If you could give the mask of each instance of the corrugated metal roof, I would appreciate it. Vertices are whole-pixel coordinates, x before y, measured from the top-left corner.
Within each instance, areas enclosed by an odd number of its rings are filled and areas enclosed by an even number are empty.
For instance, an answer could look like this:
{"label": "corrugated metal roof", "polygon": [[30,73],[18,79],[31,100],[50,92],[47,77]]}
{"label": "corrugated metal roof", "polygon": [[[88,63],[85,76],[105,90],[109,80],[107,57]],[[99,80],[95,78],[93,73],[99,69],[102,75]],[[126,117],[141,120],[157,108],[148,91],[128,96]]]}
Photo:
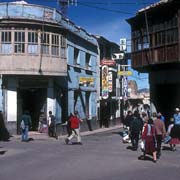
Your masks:
{"label": "corrugated metal roof", "polygon": [[160,5],[165,4],[173,0],[160,0],[160,1],[151,5],[146,7],[139,10],[138,9],[138,13],[140,13],[149,9],[156,7]]}

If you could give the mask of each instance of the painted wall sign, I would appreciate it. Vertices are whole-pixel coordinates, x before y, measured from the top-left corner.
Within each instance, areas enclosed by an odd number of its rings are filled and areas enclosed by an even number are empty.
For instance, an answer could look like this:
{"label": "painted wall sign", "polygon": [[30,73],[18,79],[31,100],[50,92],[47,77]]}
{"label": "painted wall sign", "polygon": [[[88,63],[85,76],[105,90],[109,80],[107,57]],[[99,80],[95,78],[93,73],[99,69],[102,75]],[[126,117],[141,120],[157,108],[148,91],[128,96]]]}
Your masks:
{"label": "painted wall sign", "polygon": [[94,87],[94,78],[90,77],[79,77],[79,84],[80,86],[89,87]]}

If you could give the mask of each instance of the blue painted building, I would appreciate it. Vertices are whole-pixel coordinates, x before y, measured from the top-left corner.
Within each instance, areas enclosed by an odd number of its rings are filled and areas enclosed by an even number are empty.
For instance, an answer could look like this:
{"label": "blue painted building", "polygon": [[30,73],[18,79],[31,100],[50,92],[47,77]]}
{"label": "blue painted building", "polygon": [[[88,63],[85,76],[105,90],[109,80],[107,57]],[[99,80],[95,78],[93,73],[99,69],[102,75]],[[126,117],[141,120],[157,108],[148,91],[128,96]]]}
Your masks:
{"label": "blue painted building", "polygon": [[88,120],[96,119],[97,115],[97,99],[99,90],[98,66],[99,68],[98,44],[95,38],[66,18],[63,18],[60,12],[53,8],[30,4],[23,2],[17,2],[13,3],[0,3],[0,81],[1,85],[0,94],[0,107],[3,112],[7,127],[10,132],[15,133],[19,133],[19,125],[23,111],[29,109],[33,124],[32,130],[37,130],[40,113],[43,111],[47,116],[50,109],[56,117],[57,122],[62,123],[66,121],[69,114],[78,109],[80,118]]}

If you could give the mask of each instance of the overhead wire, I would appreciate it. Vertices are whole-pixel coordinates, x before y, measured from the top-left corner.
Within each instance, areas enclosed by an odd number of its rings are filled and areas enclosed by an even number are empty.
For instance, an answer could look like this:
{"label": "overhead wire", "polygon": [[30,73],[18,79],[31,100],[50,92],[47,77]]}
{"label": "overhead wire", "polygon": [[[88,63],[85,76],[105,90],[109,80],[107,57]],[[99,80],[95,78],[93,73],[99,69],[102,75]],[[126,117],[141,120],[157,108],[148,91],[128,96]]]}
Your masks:
{"label": "overhead wire", "polygon": [[[142,5],[140,4],[144,5],[145,4],[140,1],[132,2],[125,2],[127,1],[122,2],[118,2],[115,0],[114,2],[111,0],[106,0],[106,2],[89,1],[73,0],[69,0],[69,3],[73,3],[76,2],[77,4],[80,3],[96,4],[109,5],[124,5],[122,4],[127,5],[136,5],[134,4],[140,5],[138,4]],[[27,2],[35,2],[33,1],[40,2],[54,2],[61,1],[61,0],[27,0]],[[151,4],[155,2],[151,0],[151,1],[146,2],[146,4]],[[8,1],[14,2],[14,0],[10,0]],[[62,1],[63,2],[64,2],[63,0]]]}
{"label": "overhead wire", "polygon": [[[86,1],[70,0],[68,4],[70,5],[71,3],[74,4],[76,3],[78,5],[85,6],[91,8],[93,8],[109,12],[117,13],[121,14],[125,14],[132,15],[133,13],[128,12],[119,10],[111,9],[100,6],[95,6],[98,5],[108,6],[113,5],[115,6],[120,5],[132,5],[130,6],[137,5],[142,5],[146,4],[146,5],[154,3],[152,1],[146,2],[148,3],[143,3],[139,1],[140,2],[114,2],[110,1],[102,2]],[[57,6],[57,5],[58,0],[30,0],[28,1],[29,3],[34,2],[42,2],[43,4],[50,3],[56,3],[56,5],[53,6]]]}
{"label": "overhead wire", "polygon": [[132,15],[134,13],[124,12],[126,11],[114,10],[105,8],[97,6],[91,5],[89,5],[85,3],[77,3],[80,5],[93,8],[106,11],[117,13],[124,14]]}

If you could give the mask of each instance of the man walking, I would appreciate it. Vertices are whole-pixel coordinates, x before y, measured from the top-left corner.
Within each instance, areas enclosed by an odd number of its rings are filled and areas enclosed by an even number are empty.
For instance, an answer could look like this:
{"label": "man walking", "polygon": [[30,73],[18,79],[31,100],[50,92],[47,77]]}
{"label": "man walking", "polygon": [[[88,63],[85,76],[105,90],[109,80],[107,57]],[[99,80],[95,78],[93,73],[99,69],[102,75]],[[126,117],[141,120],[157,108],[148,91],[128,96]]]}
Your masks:
{"label": "man walking", "polygon": [[77,117],[78,113],[78,111],[76,111],[75,110],[74,115],[71,116],[69,122],[70,120],[71,128],[72,132],[70,136],[65,139],[65,143],[68,144],[71,139],[75,136],[76,136],[77,140],[77,144],[82,145],[81,141],[80,130],[80,122],[82,122],[82,120]]}
{"label": "man walking", "polygon": [[165,125],[163,121],[161,119],[161,114],[159,113],[158,112],[157,117],[154,121],[155,132],[156,136],[157,146],[157,158],[160,158],[161,154],[161,148],[162,140],[165,136],[166,134]]}
{"label": "man walking", "polygon": [[130,135],[132,146],[132,150],[136,151],[138,148],[139,137],[141,132],[142,132],[143,124],[143,120],[141,118],[139,113],[137,112],[139,111],[135,111],[133,117],[133,118],[130,124]]}
{"label": "man walking", "polygon": [[56,121],[55,117],[52,113],[52,111],[49,111],[49,120],[48,118],[49,123],[48,121],[49,126],[48,133],[50,137],[56,137],[54,138],[58,139],[58,137],[56,133]]}
{"label": "man walking", "polygon": [[21,123],[22,137],[22,141],[28,142],[29,138],[28,139],[28,134],[29,128],[30,128],[32,124],[31,120],[31,116],[29,115],[29,111],[25,110],[23,116],[22,114]]}

